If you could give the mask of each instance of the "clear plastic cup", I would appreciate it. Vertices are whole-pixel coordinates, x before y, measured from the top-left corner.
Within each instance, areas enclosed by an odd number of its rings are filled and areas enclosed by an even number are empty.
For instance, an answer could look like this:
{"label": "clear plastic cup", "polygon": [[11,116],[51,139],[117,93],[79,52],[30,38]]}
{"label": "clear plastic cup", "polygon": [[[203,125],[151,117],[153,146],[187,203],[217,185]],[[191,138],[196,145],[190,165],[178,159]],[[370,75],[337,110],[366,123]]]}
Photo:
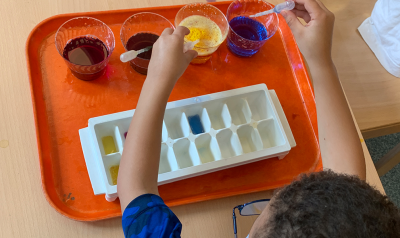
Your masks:
{"label": "clear plastic cup", "polygon": [[[121,27],[120,36],[123,45],[126,51],[133,50],[138,50],[154,44],[165,28],[170,28],[175,29],[172,23],[164,17],[158,14],[153,13],[149,12],[141,12],[133,15],[126,20]],[[140,54],[134,59],[130,61],[130,64],[133,69],[139,73],[146,75],[149,63],[150,62],[151,50],[147,51],[147,52]]]}
{"label": "clear plastic cup", "polygon": [[227,12],[227,19],[229,23],[230,30],[228,34],[227,45],[231,52],[237,55],[245,57],[249,57],[257,53],[267,40],[273,36],[277,30],[279,25],[279,20],[277,14],[275,13],[253,18],[248,16],[261,12],[273,9],[273,5],[261,0],[235,0],[229,5]]}
{"label": "clear plastic cup", "polygon": [[106,69],[107,64],[115,46],[115,41],[113,31],[104,23],[97,19],[89,17],[78,17],[69,20],[60,26],[55,35],[55,44],[59,53],[63,58],[74,76],[82,80],[93,80],[103,75]]}
{"label": "clear plastic cup", "polygon": [[[221,37],[218,42],[209,47],[199,46],[199,43],[195,45],[194,50],[198,51],[198,56],[194,59],[193,59],[191,63],[196,64],[202,64],[211,58],[212,53],[214,53],[225,39],[227,35],[229,30],[228,23],[224,14],[217,8],[209,4],[205,3],[193,3],[184,6],[180,9],[176,15],[175,20],[175,27],[179,26],[183,21],[189,17],[196,15],[200,16],[205,17],[214,22],[218,27],[221,33]],[[198,39],[191,39],[192,42]],[[185,41],[189,41],[186,39],[185,37]]]}

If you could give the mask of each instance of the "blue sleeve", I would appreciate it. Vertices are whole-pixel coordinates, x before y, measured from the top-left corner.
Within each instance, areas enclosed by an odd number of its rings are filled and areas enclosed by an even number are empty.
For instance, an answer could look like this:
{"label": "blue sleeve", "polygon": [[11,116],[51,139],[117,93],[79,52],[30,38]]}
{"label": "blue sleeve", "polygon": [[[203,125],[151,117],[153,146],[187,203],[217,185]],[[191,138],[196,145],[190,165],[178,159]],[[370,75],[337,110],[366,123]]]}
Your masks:
{"label": "blue sleeve", "polygon": [[156,238],[172,238],[181,237],[182,224],[173,212],[165,204],[159,196],[152,194],[144,194],[131,201],[124,211],[122,218],[122,225],[125,237],[128,238]]}

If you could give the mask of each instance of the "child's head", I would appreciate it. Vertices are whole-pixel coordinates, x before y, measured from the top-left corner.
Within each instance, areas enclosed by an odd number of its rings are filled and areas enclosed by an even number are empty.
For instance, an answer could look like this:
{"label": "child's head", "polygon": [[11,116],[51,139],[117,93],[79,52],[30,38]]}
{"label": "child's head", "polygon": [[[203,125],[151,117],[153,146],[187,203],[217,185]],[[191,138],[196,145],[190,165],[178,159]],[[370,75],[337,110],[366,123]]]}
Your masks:
{"label": "child's head", "polygon": [[339,174],[329,171],[325,171],[308,175],[304,175],[298,180],[285,187],[277,192],[252,227],[250,234],[250,238],[310,237],[400,237],[400,218],[399,209],[385,196],[365,182],[354,176]]}

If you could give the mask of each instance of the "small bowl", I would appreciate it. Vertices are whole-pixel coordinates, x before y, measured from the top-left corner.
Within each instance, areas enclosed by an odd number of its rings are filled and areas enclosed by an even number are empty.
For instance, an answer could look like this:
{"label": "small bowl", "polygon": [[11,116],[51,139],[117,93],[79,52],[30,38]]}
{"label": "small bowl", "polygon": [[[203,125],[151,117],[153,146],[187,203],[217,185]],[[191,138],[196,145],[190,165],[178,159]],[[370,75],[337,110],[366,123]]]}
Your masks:
{"label": "small bowl", "polygon": [[[138,37],[140,35],[145,37],[144,41],[150,42],[149,44],[154,43],[166,28],[170,28],[175,29],[172,23],[164,17],[158,14],[153,13],[149,12],[142,12],[133,15],[128,18],[123,24],[121,28],[120,35],[121,41],[126,51],[133,50],[139,50],[139,48],[144,48],[149,45],[141,46],[139,44],[135,45],[130,45],[129,39],[130,39],[134,36]],[[134,59],[130,61],[131,67],[136,71],[141,74],[147,75],[148,66],[150,61],[151,51],[149,51],[144,53],[140,54]],[[137,49],[129,48],[133,46],[138,47]],[[142,58],[144,54],[146,57]]]}
{"label": "small bowl", "polygon": [[[175,26],[177,27],[187,18],[191,16],[197,15],[205,17],[216,23],[220,30],[222,35],[221,40],[211,47],[203,47],[195,46],[194,49],[198,52],[198,56],[192,60],[191,64],[203,64],[211,58],[212,53],[214,53],[223,42],[226,38],[229,30],[228,22],[224,14],[217,8],[209,4],[205,3],[191,3],[193,4],[188,4],[181,8],[176,15],[175,20]],[[194,41],[198,39],[192,39]]]}

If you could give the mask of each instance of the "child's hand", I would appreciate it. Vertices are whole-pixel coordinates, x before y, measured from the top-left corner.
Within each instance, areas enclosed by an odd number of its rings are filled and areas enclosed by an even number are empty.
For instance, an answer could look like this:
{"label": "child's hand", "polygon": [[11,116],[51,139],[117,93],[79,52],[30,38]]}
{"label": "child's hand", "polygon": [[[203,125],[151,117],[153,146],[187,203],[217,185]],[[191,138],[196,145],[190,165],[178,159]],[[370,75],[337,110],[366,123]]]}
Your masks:
{"label": "child's hand", "polygon": [[182,75],[188,66],[192,59],[193,59],[197,56],[197,52],[193,50],[190,50],[185,53],[183,52],[184,40],[184,36],[190,33],[190,31],[187,27],[179,26],[174,30],[170,28],[165,29],[159,38],[153,46],[152,54],[148,69],[148,76],[157,80],[163,80],[161,79],[172,80],[174,84],[178,78]]}
{"label": "child's hand", "polygon": [[[320,63],[331,62],[331,50],[334,19],[334,14],[327,9],[319,0],[295,0],[296,4],[295,8],[291,11],[283,11],[282,14],[291,29],[302,54],[309,63]],[[308,24],[303,25],[297,17],[302,18]]]}

